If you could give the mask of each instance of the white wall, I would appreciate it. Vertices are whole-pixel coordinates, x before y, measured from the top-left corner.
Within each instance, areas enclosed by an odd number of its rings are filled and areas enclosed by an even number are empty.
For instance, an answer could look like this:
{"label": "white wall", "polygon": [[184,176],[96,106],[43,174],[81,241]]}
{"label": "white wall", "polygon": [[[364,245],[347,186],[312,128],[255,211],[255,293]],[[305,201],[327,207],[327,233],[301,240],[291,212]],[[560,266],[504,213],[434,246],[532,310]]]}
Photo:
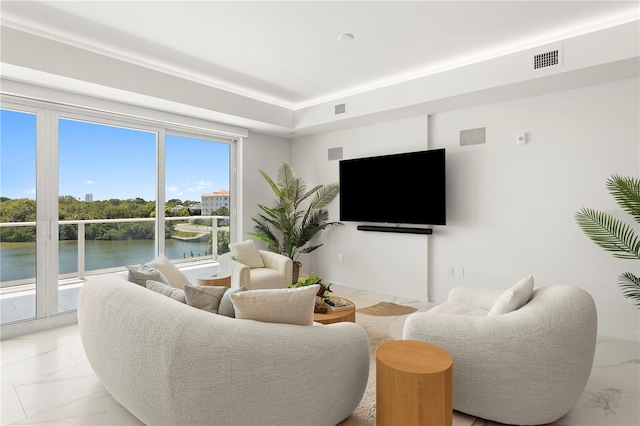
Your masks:
{"label": "white wall", "polygon": [[[427,264],[429,237],[424,235],[407,235],[356,231],[357,223],[345,222],[344,226],[331,229],[323,235],[324,246],[303,259],[302,273],[315,272],[330,282],[417,299],[427,299]],[[328,161],[328,148],[343,147],[343,159],[428,149],[427,116],[418,117],[298,139],[293,143],[293,164],[298,176],[304,178],[308,187],[339,181],[338,161]],[[331,220],[339,221],[339,205],[337,200],[329,206]],[[338,263],[338,254],[343,254],[344,263]],[[381,179],[391,179],[394,177],[381,175]]]}
{"label": "white wall", "polygon": [[251,218],[256,216],[260,211],[256,204],[271,205],[275,197],[271,189],[259,173],[260,168],[274,179],[278,165],[284,161],[291,162],[291,140],[252,132],[244,139],[240,148],[239,175],[239,185],[242,189],[242,205],[239,217],[243,218],[236,240],[241,241],[248,239],[245,232],[253,232],[253,222]]}
{"label": "white wall", "polygon": [[[507,287],[526,274],[533,274],[537,286],[556,284],[577,285],[587,290],[595,299],[599,316],[599,333],[640,341],[640,311],[622,296],[617,284],[617,276],[622,272],[640,273],[640,262],[615,259],[591,242],[575,224],[574,213],[582,207],[592,207],[625,217],[605,188],[605,181],[613,173],[638,177],[640,172],[639,89],[638,78],[575,90],[425,117],[421,117],[299,139],[293,143],[293,165],[312,184],[338,180],[338,163],[327,161],[327,148],[343,146],[345,158],[422,149],[427,148],[447,148],[447,226],[436,227],[432,236],[359,232],[352,223],[326,233],[324,245],[305,263],[328,281],[384,293],[424,299],[428,293],[431,300],[442,302],[452,286]],[[487,133],[486,145],[459,146],[459,130],[485,126]],[[449,277],[446,270],[451,266],[464,269],[464,277]],[[529,143],[523,146],[514,143],[519,132],[527,132]],[[336,202],[331,209],[332,218],[338,219],[338,207]],[[344,263],[338,263],[337,254],[344,254]]]}

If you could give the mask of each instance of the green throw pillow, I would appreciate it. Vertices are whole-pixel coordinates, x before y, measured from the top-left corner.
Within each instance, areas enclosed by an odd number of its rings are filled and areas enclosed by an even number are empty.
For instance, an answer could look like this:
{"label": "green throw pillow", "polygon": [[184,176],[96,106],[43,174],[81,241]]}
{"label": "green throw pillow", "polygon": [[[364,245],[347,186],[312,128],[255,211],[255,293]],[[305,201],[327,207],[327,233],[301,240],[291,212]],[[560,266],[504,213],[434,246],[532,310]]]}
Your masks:
{"label": "green throw pillow", "polygon": [[225,292],[229,288],[221,286],[201,286],[185,285],[183,289],[185,293],[186,303],[188,305],[203,310],[214,313],[218,313],[220,302]]}
{"label": "green throw pillow", "polygon": [[238,292],[246,291],[248,289],[244,287],[232,287],[227,289],[224,294],[220,302],[218,310],[218,314],[233,318],[235,318],[235,310],[232,302],[230,296],[230,294]]}
{"label": "green throw pillow", "polygon": [[128,280],[141,286],[146,287],[147,280],[151,280],[161,282],[170,285],[168,279],[157,269],[144,264],[137,266],[125,266],[128,270]]}

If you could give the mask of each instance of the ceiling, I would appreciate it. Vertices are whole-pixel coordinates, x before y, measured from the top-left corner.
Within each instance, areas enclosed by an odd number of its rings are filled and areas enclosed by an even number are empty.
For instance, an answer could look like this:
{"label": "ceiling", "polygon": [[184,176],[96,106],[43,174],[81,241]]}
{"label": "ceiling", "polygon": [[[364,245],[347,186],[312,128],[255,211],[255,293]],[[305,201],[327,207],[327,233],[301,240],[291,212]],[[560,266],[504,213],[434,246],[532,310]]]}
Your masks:
{"label": "ceiling", "polygon": [[[294,110],[442,71],[638,19],[640,1],[373,1],[258,1],[1,1],[0,5],[3,25],[41,35],[238,94]],[[353,41],[342,42],[337,38],[345,32],[354,35]]]}

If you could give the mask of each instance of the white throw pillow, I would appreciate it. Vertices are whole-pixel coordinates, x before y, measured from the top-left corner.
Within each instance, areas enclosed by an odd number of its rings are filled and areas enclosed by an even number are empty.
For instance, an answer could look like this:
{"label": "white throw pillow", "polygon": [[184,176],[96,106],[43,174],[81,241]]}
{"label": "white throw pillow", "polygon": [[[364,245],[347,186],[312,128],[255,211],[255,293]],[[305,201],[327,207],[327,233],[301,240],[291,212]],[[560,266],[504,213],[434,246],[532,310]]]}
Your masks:
{"label": "white throw pillow", "polygon": [[316,296],[320,286],[316,285],[294,288],[252,290],[232,293],[230,297],[235,309],[235,317],[241,319],[248,319],[265,322],[301,325],[313,325],[313,319]]}
{"label": "white throw pillow", "polygon": [[246,265],[250,268],[260,268],[264,267],[264,263],[260,254],[253,240],[247,240],[243,242],[228,244],[233,258],[237,261]]}
{"label": "white throw pillow", "polygon": [[191,284],[189,280],[184,273],[182,273],[165,255],[161,254],[152,261],[147,264],[149,266],[155,268],[161,272],[166,278],[173,287],[181,289],[186,285],[190,285]]}
{"label": "white throw pillow", "polygon": [[534,282],[532,274],[523,278],[510,288],[500,295],[490,310],[488,316],[505,314],[516,310],[523,306],[530,301],[533,295]]}
{"label": "white throw pillow", "polygon": [[174,288],[170,285],[161,282],[150,280],[146,281],[146,288],[171,298],[178,301],[182,303],[186,303],[185,293],[183,289]]}

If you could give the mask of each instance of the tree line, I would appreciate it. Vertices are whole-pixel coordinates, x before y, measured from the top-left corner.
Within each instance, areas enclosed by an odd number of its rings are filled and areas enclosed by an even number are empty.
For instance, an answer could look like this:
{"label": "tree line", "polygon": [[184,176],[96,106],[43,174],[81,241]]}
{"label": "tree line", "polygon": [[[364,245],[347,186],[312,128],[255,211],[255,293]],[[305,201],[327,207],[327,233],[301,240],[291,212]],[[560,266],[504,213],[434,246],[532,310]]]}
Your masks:
{"label": "tree line", "polygon": [[[58,217],[59,221],[72,220],[115,219],[132,218],[154,218],[156,214],[156,203],[139,198],[121,200],[116,199],[88,202],[81,201],[70,195],[58,197]],[[110,223],[85,224],[85,238],[89,240],[118,240],[155,239],[155,222]],[[27,198],[13,199],[2,197],[0,201],[0,222],[36,222],[36,200]],[[0,227],[0,241],[7,242],[32,242],[36,240],[36,228],[30,226]],[[165,204],[165,217],[201,215],[200,209],[191,209],[187,207],[177,210],[172,208],[180,205],[185,206],[197,204],[198,202],[186,200],[172,199]],[[77,225],[60,225],[60,240],[76,240],[78,232]],[[170,238],[176,222],[165,222],[165,238]],[[228,208],[224,207],[216,211],[213,215],[228,216]],[[210,225],[211,219],[197,219],[202,225]],[[221,236],[219,231],[219,240]]]}

